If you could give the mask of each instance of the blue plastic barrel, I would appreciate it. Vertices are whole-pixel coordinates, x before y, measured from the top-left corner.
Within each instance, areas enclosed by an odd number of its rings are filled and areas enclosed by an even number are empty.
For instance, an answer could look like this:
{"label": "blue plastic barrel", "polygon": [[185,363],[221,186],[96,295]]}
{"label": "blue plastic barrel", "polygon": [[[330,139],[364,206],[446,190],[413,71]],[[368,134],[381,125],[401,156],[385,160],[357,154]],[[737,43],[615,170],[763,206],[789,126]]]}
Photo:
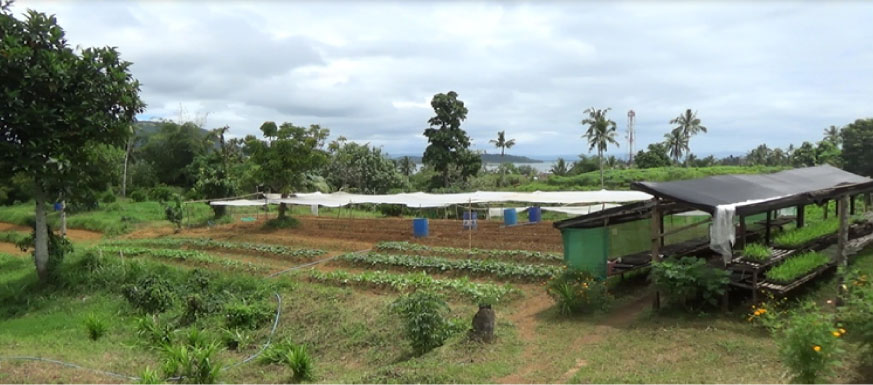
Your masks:
{"label": "blue plastic barrel", "polygon": [[63,207],[62,203],[58,202],[57,202],[55,203],[54,203],[53,207],[55,211],[60,211],[64,208]]}
{"label": "blue plastic barrel", "polygon": [[510,226],[511,225],[515,225],[517,222],[517,216],[516,209],[514,208],[506,208],[508,209],[504,209],[504,225]]}
{"label": "blue plastic barrel", "polygon": [[477,229],[477,212],[473,211],[463,211],[463,229],[467,230],[470,229]]}
{"label": "blue plastic barrel", "polygon": [[415,237],[427,237],[429,232],[428,225],[428,218],[413,218],[413,232]]}
{"label": "blue plastic barrel", "polygon": [[541,221],[541,208],[537,206],[533,206],[528,209],[528,214],[529,222],[532,223],[537,223]]}

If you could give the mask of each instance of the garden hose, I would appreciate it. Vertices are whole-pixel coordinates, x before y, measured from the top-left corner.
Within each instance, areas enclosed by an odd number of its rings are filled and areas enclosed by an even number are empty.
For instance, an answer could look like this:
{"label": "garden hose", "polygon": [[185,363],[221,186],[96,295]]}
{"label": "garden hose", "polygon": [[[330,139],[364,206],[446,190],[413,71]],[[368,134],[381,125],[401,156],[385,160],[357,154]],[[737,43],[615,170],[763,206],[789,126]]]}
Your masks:
{"label": "garden hose", "polygon": [[[85,367],[80,365],[63,361],[39,357],[23,356],[0,356],[0,361],[24,361],[45,362],[68,367],[89,371],[108,376],[134,381],[140,381],[140,377],[126,375],[118,373]],[[281,298],[277,291],[274,294],[277,300],[277,307],[272,328],[266,342],[259,351],[245,359],[232,365],[222,368],[222,371],[231,369],[247,363],[261,355],[270,345],[274,334],[277,328],[281,310]],[[178,381],[184,378],[184,376],[166,378],[165,381]]]}

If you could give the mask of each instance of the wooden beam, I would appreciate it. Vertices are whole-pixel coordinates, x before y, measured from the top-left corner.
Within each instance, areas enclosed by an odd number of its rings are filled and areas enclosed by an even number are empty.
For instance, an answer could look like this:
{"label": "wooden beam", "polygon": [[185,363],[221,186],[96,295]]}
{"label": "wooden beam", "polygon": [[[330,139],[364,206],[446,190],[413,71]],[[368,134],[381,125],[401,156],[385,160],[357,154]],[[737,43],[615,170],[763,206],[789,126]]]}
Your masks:
{"label": "wooden beam", "polygon": [[838,283],[838,292],[837,305],[841,305],[844,292],[842,288],[844,283],[844,277],[846,273],[847,264],[846,247],[848,242],[849,224],[848,206],[849,196],[848,194],[840,197],[839,212],[839,226],[837,248],[836,263],[838,267],[839,274]]}
{"label": "wooden beam", "polygon": [[804,221],[805,217],[805,205],[798,205],[796,209],[796,219],[797,221],[796,226],[797,228],[801,228],[805,225]]}
{"label": "wooden beam", "polygon": [[[661,218],[660,207],[658,198],[654,198],[654,205],[651,212],[651,219],[650,223],[651,233],[651,264],[654,265],[660,261],[660,251],[661,241],[660,243],[661,233],[660,228]],[[660,307],[660,296],[656,287],[652,306],[654,310],[658,310]]]}
{"label": "wooden beam", "polygon": [[[680,228],[675,229],[665,232],[660,233],[660,236],[664,237],[668,235],[672,235],[691,228],[699,226],[706,223],[711,222],[712,218],[706,218],[706,219],[687,225]],[[664,227],[661,227],[662,232]],[[663,241],[662,244],[663,247]]]}

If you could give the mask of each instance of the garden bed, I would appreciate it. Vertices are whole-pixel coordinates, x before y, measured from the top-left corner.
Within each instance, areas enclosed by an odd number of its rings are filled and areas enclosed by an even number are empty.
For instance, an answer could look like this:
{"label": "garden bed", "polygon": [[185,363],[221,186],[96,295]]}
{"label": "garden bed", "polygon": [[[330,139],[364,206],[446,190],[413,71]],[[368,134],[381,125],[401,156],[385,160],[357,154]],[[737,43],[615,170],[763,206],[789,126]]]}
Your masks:
{"label": "garden bed", "polygon": [[809,252],[786,259],[785,261],[764,273],[767,281],[779,284],[789,284],[801,278],[823,266],[832,263],[832,259],[826,255],[816,252]]}
{"label": "garden bed", "polygon": [[394,267],[413,269],[420,269],[433,272],[467,274],[474,275],[488,275],[500,278],[522,280],[528,281],[549,279],[560,273],[564,268],[560,266],[535,264],[522,264],[490,260],[470,259],[452,259],[437,257],[414,255],[381,254],[372,252],[367,254],[353,253],[347,254],[337,257],[338,261],[344,262],[355,265]]}
{"label": "garden bed", "polygon": [[482,249],[476,248],[465,248],[434,246],[429,246],[415,243],[405,242],[380,242],[373,248],[380,251],[405,253],[412,251],[419,255],[438,256],[462,256],[466,258],[495,259],[506,259],[546,263],[559,263],[563,262],[563,256],[557,253],[523,250]]}

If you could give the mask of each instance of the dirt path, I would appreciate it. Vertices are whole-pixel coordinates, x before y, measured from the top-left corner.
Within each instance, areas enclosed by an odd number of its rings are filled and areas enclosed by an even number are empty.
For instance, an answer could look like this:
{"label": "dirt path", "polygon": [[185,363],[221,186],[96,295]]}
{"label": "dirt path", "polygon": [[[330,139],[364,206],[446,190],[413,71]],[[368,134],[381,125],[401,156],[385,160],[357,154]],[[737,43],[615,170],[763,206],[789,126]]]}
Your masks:
{"label": "dirt path", "polygon": [[[102,238],[103,234],[98,232],[80,229],[67,229],[67,234],[68,238],[75,242],[88,241],[96,241]],[[0,231],[12,231],[30,233],[32,229],[30,227],[13,224],[12,223],[0,222]]]}
{"label": "dirt path", "polygon": [[[523,367],[515,373],[495,380],[496,383],[518,384],[531,382],[528,376],[542,369],[547,369],[551,362],[542,362],[537,360],[536,354],[537,328],[538,324],[537,316],[554,305],[553,300],[544,292],[522,302],[520,306],[523,310],[509,318],[515,323],[525,347],[522,357]],[[637,316],[651,301],[651,297],[645,296],[611,311],[606,318],[591,331],[567,343],[565,349],[569,355],[573,356],[577,355],[589,345],[602,341],[607,334],[630,324]],[[538,379],[533,382],[546,383],[567,383],[582,368],[588,363],[583,359],[578,359],[573,366],[556,379]]]}
{"label": "dirt path", "polygon": [[510,318],[516,326],[519,334],[519,338],[523,341],[525,348],[522,354],[522,361],[525,365],[520,371],[504,377],[495,380],[496,383],[515,384],[527,383],[526,376],[538,369],[536,357],[536,338],[537,316],[551,307],[554,303],[552,299],[541,289],[538,294],[522,301],[518,306],[523,310],[513,315]]}

